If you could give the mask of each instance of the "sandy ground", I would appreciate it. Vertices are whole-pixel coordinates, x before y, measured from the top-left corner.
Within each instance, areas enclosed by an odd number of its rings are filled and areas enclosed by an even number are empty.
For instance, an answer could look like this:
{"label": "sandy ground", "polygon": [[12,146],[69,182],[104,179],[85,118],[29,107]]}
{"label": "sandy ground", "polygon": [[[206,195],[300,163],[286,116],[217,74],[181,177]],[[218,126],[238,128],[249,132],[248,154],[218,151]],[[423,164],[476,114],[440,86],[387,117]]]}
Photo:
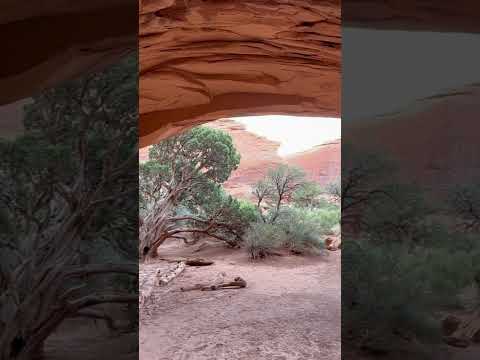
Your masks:
{"label": "sandy ground", "polygon": [[[219,247],[206,249],[194,255],[214,260],[215,265],[204,267],[189,267],[167,287],[156,289],[151,303],[140,311],[140,360],[227,360],[266,359],[277,360],[340,359],[340,321],[341,317],[340,298],[340,252],[329,252],[326,256],[308,257],[291,256],[271,258],[263,262],[252,263],[243,250],[232,250]],[[248,282],[247,288],[204,292],[199,291],[179,292],[179,287],[208,282],[212,282],[220,278],[231,279],[239,275]],[[163,257],[187,256],[191,250],[168,247],[161,252]],[[150,264],[141,266],[141,277],[153,269],[157,264]]]}

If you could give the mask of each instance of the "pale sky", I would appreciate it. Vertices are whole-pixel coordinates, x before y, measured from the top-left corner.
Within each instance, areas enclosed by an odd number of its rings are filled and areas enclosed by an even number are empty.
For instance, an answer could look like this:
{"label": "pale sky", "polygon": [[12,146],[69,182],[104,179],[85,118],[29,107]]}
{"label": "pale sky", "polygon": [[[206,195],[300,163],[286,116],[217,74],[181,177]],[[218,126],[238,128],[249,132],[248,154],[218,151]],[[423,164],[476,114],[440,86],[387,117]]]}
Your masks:
{"label": "pale sky", "polygon": [[341,138],[341,121],[337,118],[307,117],[272,115],[262,116],[236,117],[232,119],[245,125],[247,130],[256,134],[281,143],[278,153],[280,156],[284,156],[299,152],[305,151],[317,145]]}

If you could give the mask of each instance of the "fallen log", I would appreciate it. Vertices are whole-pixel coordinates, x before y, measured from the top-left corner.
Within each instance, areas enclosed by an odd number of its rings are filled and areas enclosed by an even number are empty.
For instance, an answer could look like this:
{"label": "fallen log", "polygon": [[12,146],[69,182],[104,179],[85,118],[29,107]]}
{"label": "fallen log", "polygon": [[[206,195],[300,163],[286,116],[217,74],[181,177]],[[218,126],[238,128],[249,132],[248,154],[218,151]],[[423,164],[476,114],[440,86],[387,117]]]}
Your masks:
{"label": "fallen log", "polygon": [[202,259],[200,258],[182,258],[172,259],[164,258],[160,258],[160,260],[166,261],[171,263],[178,262],[178,263],[183,262],[187,265],[190,266],[208,266],[214,264],[214,261]]}
{"label": "fallen log", "polygon": [[146,273],[148,274],[140,274],[140,278],[144,280],[140,283],[139,306],[143,306],[154,301],[153,292],[157,286],[165,286],[181,273],[185,269],[186,265],[184,262],[179,262],[172,266],[168,270],[164,271],[161,269],[157,269],[154,274]]}
{"label": "fallen log", "polygon": [[186,262],[177,262],[179,263],[167,272],[161,275],[159,270],[157,273],[158,279],[158,283],[161,287],[166,285],[172,280],[176,277],[184,270],[186,266]]}
{"label": "fallen log", "polygon": [[200,259],[191,259],[184,262],[189,266],[208,266],[214,264],[214,262],[212,261]]}
{"label": "fallen log", "polygon": [[224,289],[236,289],[245,288],[247,285],[246,281],[242,278],[241,277],[237,277],[233,280],[234,281],[217,284],[196,284],[192,286],[188,287],[181,287],[180,290],[184,292],[185,291],[199,290],[202,291],[212,291]]}

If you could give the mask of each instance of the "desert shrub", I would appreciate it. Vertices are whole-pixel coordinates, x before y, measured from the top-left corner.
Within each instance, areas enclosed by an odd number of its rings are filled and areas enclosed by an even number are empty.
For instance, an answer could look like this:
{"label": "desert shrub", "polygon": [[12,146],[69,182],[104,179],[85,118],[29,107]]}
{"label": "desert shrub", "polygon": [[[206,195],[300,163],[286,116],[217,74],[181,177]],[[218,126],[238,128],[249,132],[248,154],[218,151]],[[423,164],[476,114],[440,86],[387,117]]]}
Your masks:
{"label": "desert shrub", "polygon": [[362,234],[363,238],[343,239],[342,268],[342,294],[345,323],[350,327],[344,330],[365,342],[370,342],[375,338],[375,347],[383,346],[382,351],[395,351],[394,343],[399,340],[398,334],[407,334],[414,337],[424,344],[434,344],[441,341],[439,311],[447,311],[457,308],[468,309],[472,304],[472,299],[463,298],[464,290],[475,282],[475,276],[480,272],[480,245],[477,237],[473,234],[460,232],[451,226],[438,214],[432,214],[421,195],[415,193],[415,188],[397,187],[396,191],[389,192],[390,198],[382,203],[376,202],[368,207],[364,213],[364,220],[367,231]]}
{"label": "desert shrub", "polygon": [[[432,198],[431,188],[423,187],[418,183],[408,183],[404,177],[397,177],[394,162],[372,157],[352,161],[354,156],[364,156],[358,148],[345,158],[350,162],[341,165],[346,169],[342,174],[342,227],[347,229],[342,240],[342,332],[355,343],[371,350],[394,353],[403,345],[418,343],[433,351],[442,340],[440,314],[459,308],[470,310],[473,302],[467,298],[467,291],[476,281],[475,276],[479,273],[480,247],[477,235],[472,232],[461,232],[454,224],[455,220],[471,229],[475,218],[475,194],[456,185],[452,190],[451,211],[454,216],[447,211],[445,198],[439,197],[437,192]],[[348,223],[359,226],[348,228]]]}
{"label": "desert shrub", "polygon": [[394,341],[399,339],[396,334],[410,335],[425,343],[433,343],[441,341],[440,321],[436,313],[440,310],[447,310],[453,307],[466,306],[459,295],[463,288],[474,281],[474,275],[478,270],[479,251],[463,250],[454,251],[444,247],[432,248],[418,247],[413,249],[405,244],[397,243],[379,245],[364,239],[362,242],[344,240],[342,259],[342,306],[345,326],[344,331],[365,342],[377,341],[376,346],[385,346],[384,351],[393,350]]}
{"label": "desert shrub", "polygon": [[450,212],[454,217],[459,228],[467,232],[478,232],[480,228],[480,191],[477,186],[478,182],[477,179],[467,181],[467,183],[461,185],[457,184],[449,191],[448,203]]}
{"label": "desert shrub", "polygon": [[320,196],[322,193],[322,189],[318,183],[312,182],[306,182],[300,185],[297,190],[293,193],[292,198],[293,203],[297,206],[302,207],[316,207],[322,204],[325,200],[321,199]]}
{"label": "desert shrub", "polygon": [[[305,174],[302,169],[282,164],[275,168],[269,169],[265,178],[261,180],[254,185],[252,193],[256,199],[256,202],[259,215],[264,222],[275,223],[282,209],[294,200],[294,194],[306,185]],[[262,208],[269,209],[265,215]]]}
{"label": "desert shrub", "polygon": [[341,226],[340,221],[339,223],[334,225],[331,230],[331,234],[333,235],[337,235],[337,236],[341,234]]}
{"label": "desert shrub", "polygon": [[302,253],[307,252],[315,252],[323,247],[323,237],[329,233],[331,233],[334,226],[339,224],[340,216],[340,212],[338,207],[315,209],[290,207],[282,211],[278,219],[278,227],[286,236],[284,245],[293,251]]}
{"label": "desert shrub", "polygon": [[335,197],[335,198],[340,199],[342,195],[341,182],[339,178],[337,178],[326,185],[324,191],[325,193]]}
{"label": "desert shrub", "polygon": [[247,231],[245,237],[245,247],[251,258],[254,260],[268,256],[270,251],[280,247],[284,244],[286,236],[282,229],[272,224],[261,222],[252,223]]}

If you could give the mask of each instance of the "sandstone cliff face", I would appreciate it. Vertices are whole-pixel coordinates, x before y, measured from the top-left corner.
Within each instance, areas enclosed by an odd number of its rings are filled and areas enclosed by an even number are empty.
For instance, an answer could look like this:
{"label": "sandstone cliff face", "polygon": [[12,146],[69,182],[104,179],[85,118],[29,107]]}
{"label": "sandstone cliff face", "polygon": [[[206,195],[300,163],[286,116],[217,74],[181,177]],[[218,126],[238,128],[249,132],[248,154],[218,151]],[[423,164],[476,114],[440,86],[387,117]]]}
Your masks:
{"label": "sandstone cliff face", "polygon": [[263,178],[269,169],[277,166],[282,163],[298,167],[304,170],[308,179],[324,185],[340,177],[341,167],[340,168],[341,156],[341,141],[337,140],[330,143],[317,146],[307,151],[291,155],[287,157],[280,157],[277,153],[280,144],[247,131],[244,126],[230,119],[223,119],[206,124],[206,126],[224,130],[231,135],[235,145],[241,156],[241,161],[238,169],[235,171],[224,185],[227,191],[233,195],[242,198],[251,199],[251,187],[259,180]]}
{"label": "sandstone cliff face", "polygon": [[312,1],[298,0],[285,1],[281,0],[209,1],[195,0],[151,0],[141,2],[140,15],[140,145],[145,146],[165,137],[176,133],[182,128],[225,117],[268,114],[296,114],[338,117],[340,113],[341,21],[339,0]]}
{"label": "sandstone cliff face", "polygon": [[432,186],[436,189],[445,188],[472,178],[480,176],[480,164],[477,159],[480,152],[480,144],[478,137],[480,126],[478,119],[480,112],[480,85],[477,84],[460,89],[450,91],[420,100],[411,105],[409,109],[368,121],[360,121],[354,126],[344,122],[344,136],[342,140],[344,144],[352,144],[366,150],[371,150],[378,154],[383,154],[397,163],[402,176],[410,180],[417,181],[421,184]]}
{"label": "sandstone cliff face", "polygon": [[306,173],[309,179],[318,183],[323,186],[340,178],[341,172],[341,140],[336,140],[328,143],[319,145],[307,151],[290,156],[285,158],[286,163],[303,169]]}
{"label": "sandstone cliff face", "polygon": [[269,169],[282,163],[283,159],[276,154],[280,144],[247,131],[246,132],[245,126],[230,119],[222,119],[206,124],[205,126],[226,131],[232,138],[237,151],[241,154],[241,161],[238,169],[232,173],[230,177],[224,185],[225,189],[231,194],[238,197],[249,199],[251,198],[251,186],[264,177]]}
{"label": "sandstone cliff face", "polygon": [[148,155],[149,147],[139,148],[139,163],[144,162],[148,160]]}
{"label": "sandstone cliff face", "polygon": [[[241,160],[238,169],[232,173],[230,177],[224,184],[225,189],[235,197],[252,200],[251,190],[253,185],[264,177],[269,169],[284,164],[300,167],[305,171],[308,179],[324,185],[340,177],[341,145],[340,140],[318,146],[308,151],[299,153],[286,157],[280,157],[277,153],[280,144],[245,130],[245,126],[231,119],[222,119],[203,125],[213,128],[222,130],[228,133],[232,138],[237,151],[241,154]],[[140,149],[140,161],[148,160],[148,147]]]}

